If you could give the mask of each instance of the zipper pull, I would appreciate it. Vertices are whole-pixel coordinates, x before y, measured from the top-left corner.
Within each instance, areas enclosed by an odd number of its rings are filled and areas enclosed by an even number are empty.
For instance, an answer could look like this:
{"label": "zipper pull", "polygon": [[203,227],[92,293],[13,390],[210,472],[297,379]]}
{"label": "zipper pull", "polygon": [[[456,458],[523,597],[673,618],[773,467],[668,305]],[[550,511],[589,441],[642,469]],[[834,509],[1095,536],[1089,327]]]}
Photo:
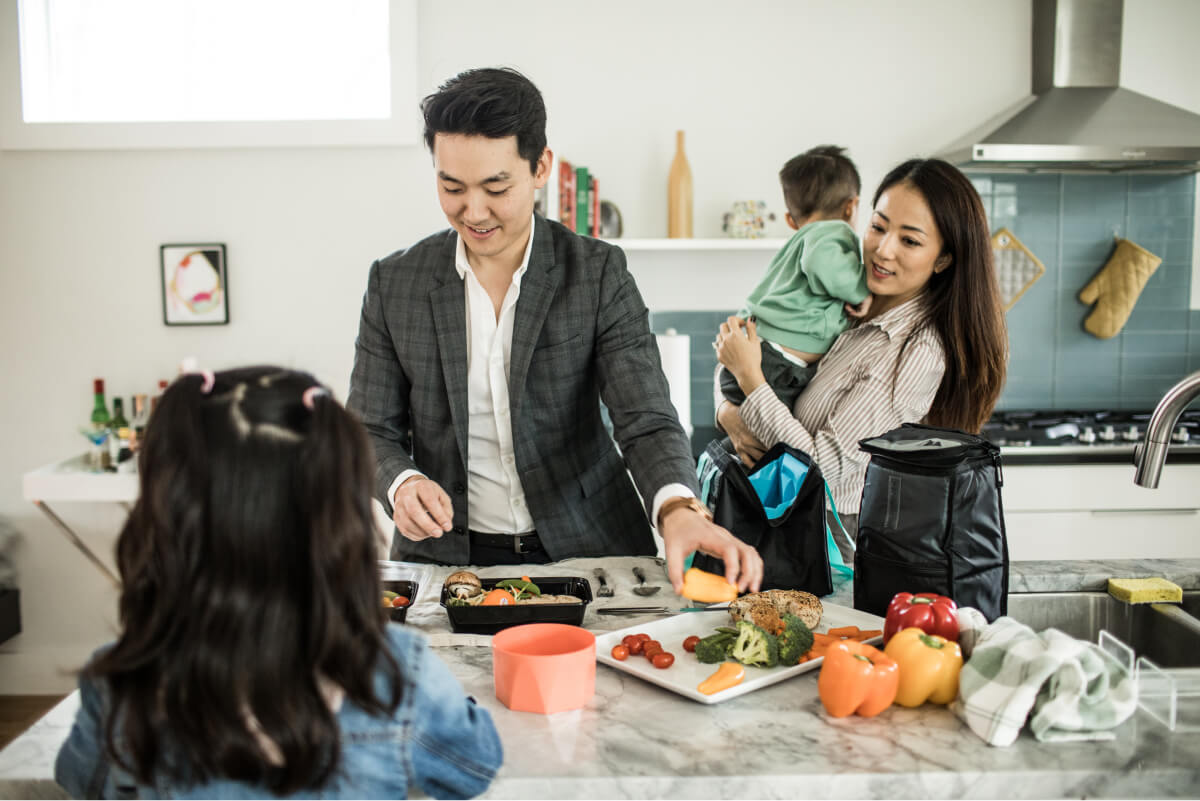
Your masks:
{"label": "zipper pull", "polygon": [[998,487],[1003,487],[1004,481],[999,449],[997,448],[992,453],[992,458],[997,474]]}

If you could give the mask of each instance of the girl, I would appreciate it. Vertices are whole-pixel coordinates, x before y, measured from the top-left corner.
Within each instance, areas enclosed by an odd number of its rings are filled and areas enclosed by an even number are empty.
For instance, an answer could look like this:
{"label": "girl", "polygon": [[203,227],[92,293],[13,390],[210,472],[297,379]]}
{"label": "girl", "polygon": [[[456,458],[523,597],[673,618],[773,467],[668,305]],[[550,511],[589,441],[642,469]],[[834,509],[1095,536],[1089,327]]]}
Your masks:
{"label": "girl", "polygon": [[435,797],[466,797],[484,791],[501,763],[501,746],[488,711],[478,708],[418,636],[382,617],[370,494],[374,470],[364,429],[308,374],[270,366],[181,376],[166,391],[149,425],[139,458],[140,496],[117,542],[117,560],[123,584],[120,602],[121,636],[97,652],[80,677],[82,707],[56,762],[56,780],[77,797],[151,796],[160,797],[406,797],[411,786]]}

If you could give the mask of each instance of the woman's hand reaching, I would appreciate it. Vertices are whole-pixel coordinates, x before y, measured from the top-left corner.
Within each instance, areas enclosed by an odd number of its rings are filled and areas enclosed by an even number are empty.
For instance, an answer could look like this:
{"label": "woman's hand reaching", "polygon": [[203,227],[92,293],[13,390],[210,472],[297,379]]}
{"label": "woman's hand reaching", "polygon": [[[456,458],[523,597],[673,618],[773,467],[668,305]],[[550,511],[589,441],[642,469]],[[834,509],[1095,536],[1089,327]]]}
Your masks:
{"label": "woman's hand reaching", "polygon": [[719,362],[736,378],[743,393],[748,395],[759,386],[766,382],[761,367],[762,362],[761,341],[756,332],[756,326],[753,320],[747,321],[735,316],[730,316],[726,322],[722,323],[714,344]]}

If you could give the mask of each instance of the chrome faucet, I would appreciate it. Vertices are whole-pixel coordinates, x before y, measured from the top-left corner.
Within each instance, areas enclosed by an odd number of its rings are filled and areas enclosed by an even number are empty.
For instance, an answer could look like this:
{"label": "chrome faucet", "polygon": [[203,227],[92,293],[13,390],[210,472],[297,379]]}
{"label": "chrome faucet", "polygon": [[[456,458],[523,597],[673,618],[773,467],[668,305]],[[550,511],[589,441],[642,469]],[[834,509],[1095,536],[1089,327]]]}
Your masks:
{"label": "chrome faucet", "polygon": [[1157,405],[1147,427],[1144,441],[1137,449],[1135,455],[1136,470],[1134,480],[1135,485],[1151,488],[1157,488],[1173,430],[1181,414],[1200,393],[1200,370],[1181,380],[1167,391]]}

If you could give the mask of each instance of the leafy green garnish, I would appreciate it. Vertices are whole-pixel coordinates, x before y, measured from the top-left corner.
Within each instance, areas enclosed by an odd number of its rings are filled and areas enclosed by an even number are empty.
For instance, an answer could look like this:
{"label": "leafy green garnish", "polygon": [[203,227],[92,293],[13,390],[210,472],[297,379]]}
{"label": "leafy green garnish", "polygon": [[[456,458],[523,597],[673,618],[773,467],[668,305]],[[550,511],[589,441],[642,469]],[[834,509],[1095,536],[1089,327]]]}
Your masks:
{"label": "leafy green garnish", "polygon": [[523,595],[532,596],[540,596],[541,592],[537,585],[531,582],[520,579],[508,579],[497,582],[495,586],[498,588],[508,589],[513,592],[514,599],[520,601]]}

